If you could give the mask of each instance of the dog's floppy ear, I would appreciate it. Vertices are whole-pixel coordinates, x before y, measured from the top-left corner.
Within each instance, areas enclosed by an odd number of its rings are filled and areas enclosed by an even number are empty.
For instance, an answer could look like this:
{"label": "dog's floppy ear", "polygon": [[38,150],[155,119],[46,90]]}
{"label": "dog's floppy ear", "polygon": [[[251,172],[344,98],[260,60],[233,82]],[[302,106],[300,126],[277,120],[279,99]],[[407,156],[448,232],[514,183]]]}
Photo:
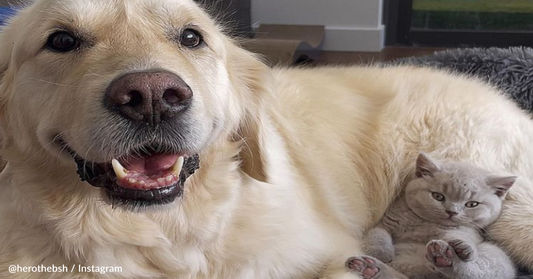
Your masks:
{"label": "dog's floppy ear", "polygon": [[242,170],[250,176],[255,179],[263,182],[267,181],[265,166],[265,162],[263,154],[264,150],[261,141],[261,136],[263,132],[258,122],[255,121],[248,117],[239,127],[238,136],[234,139],[243,141],[240,153],[241,165]]}
{"label": "dog's floppy ear", "polygon": [[268,138],[267,132],[269,128],[269,122],[268,117],[265,112],[265,107],[273,96],[271,86],[271,73],[270,68],[263,63],[257,56],[239,47],[233,41],[227,46],[228,50],[229,72],[236,92],[244,110],[237,130],[234,136],[234,140],[242,144],[239,155],[241,160],[241,169],[253,178],[260,181],[267,181],[267,177],[265,167],[265,139]]}
{"label": "dog's floppy ear", "polygon": [[19,27],[25,24],[22,17],[15,15],[19,12],[13,8],[10,17],[5,21],[3,26],[0,27],[0,105],[3,106],[11,94],[10,87],[13,83],[8,81],[13,80],[13,74],[10,70],[12,63],[15,41],[16,36],[20,33]]}
{"label": "dog's floppy ear", "polygon": [[0,149],[4,149],[8,143],[8,138],[6,132],[7,127],[6,118],[6,105],[13,93],[13,88],[14,72],[12,68],[12,64],[15,39],[17,33],[16,26],[20,24],[21,19],[15,16],[8,20],[6,24],[0,28]]}

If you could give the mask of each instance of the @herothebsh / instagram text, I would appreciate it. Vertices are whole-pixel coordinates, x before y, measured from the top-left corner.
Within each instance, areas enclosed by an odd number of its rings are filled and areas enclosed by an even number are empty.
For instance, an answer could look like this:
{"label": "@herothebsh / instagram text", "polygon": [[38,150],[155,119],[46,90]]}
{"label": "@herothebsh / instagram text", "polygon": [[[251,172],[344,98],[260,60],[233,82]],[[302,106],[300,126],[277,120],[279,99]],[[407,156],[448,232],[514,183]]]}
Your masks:
{"label": "@herothebsh / instagram text", "polygon": [[50,266],[41,265],[37,266],[23,266],[14,264],[9,266],[9,272],[13,274],[18,273],[98,273],[102,274],[113,273],[122,273],[122,267],[102,266],[86,266],[75,264],[69,267],[65,265],[58,266],[54,265]]}

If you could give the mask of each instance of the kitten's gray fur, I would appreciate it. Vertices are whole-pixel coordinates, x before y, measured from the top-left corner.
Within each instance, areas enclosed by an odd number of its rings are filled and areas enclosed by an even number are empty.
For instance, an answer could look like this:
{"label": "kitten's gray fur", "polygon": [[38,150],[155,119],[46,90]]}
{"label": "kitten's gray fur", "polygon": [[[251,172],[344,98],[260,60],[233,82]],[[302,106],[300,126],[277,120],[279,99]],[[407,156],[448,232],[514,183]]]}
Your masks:
{"label": "kitten's gray fur", "polygon": [[367,256],[350,258],[347,264],[348,268],[360,273],[365,279],[391,279],[395,278],[426,279],[446,278],[451,279],[513,279],[516,272],[511,260],[499,247],[484,241],[481,231],[496,220],[499,216],[506,193],[516,180],[515,176],[497,176],[487,171],[468,164],[446,161],[435,162],[428,155],[420,153],[416,163],[416,178],[408,183],[403,194],[391,205],[383,218],[377,226],[368,232],[365,240]]}

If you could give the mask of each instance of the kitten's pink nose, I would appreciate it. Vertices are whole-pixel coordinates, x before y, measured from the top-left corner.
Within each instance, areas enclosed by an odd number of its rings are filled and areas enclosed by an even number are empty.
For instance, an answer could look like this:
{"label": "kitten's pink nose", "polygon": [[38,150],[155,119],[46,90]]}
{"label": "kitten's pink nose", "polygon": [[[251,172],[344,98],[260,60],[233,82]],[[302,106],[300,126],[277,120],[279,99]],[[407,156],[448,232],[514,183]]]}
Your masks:
{"label": "kitten's pink nose", "polygon": [[453,211],[446,210],[446,213],[450,216],[448,217],[452,217],[458,215],[458,213]]}

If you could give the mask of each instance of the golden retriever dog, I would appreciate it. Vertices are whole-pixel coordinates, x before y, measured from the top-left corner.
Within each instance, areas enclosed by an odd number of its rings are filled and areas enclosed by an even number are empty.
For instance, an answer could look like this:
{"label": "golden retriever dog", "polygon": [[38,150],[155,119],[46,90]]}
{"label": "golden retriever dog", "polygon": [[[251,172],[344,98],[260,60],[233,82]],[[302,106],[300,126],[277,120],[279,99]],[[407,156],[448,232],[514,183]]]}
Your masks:
{"label": "golden retriever dog", "polygon": [[[346,258],[362,254],[362,233],[377,222],[414,170],[414,159],[421,150],[437,157],[467,161],[499,173],[520,176],[507,198],[503,215],[486,233],[520,264],[533,269],[533,121],[500,93],[479,81],[427,69],[362,67],[307,69],[270,69],[234,42],[191,0],[38,0],[23,9],[5,27],[0,37],[0,151],[8,166],[1,174],[0,215],[0,278],[226,278],[230,279],[295,278],[346,279],[359,277],[345,268]],[[65,272],[11,272],[11,265],[22,267],[68,266]],[[87,272],[78,267],[121,267],[121,272]]]}

